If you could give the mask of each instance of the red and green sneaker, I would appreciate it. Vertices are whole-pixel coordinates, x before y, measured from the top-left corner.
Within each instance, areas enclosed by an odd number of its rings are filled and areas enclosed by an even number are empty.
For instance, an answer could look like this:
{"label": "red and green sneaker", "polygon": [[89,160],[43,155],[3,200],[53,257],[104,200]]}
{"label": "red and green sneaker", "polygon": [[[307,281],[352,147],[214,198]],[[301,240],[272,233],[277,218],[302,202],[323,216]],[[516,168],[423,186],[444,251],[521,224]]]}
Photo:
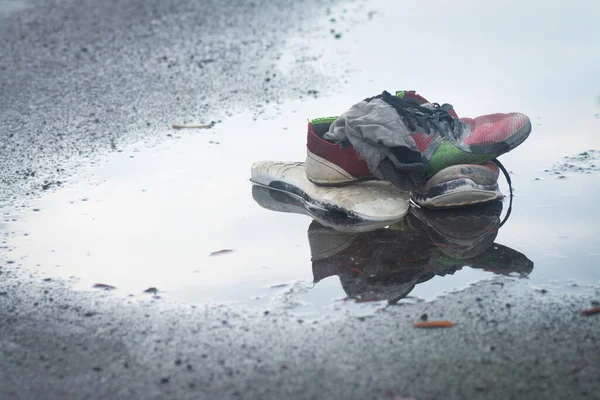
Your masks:
{"label": "red and green sneaker", "polygon": [[520,113],[494,114],[470,118],[459,118],[451,105],[431,103],[413,91],[400,91],[393,95],[386,92],[356,104],[339,117],[320,118],[309,122],[307,145],[306,174],[309,180],[318,185],[340,185],[368,179],[388,180],[405,190],[419,191],[425,182],[447,167],[464,164],[483,164],[517,147],[528,137],[531,131],[531,123],[527,116]]}
{"label": "red and green sneaker", "polygon": [[[418,190],[414,190],[411,194],[412,200],[420,206],[430,209],[439,208],[451,208],[490,202],[505,197],[500,190],[498,183],[500,169],[496,163],[491,161],[483,164],[463,164],[446,167],[427,180]],[[510,179],[507,175],[507,180],[512,191]]]}

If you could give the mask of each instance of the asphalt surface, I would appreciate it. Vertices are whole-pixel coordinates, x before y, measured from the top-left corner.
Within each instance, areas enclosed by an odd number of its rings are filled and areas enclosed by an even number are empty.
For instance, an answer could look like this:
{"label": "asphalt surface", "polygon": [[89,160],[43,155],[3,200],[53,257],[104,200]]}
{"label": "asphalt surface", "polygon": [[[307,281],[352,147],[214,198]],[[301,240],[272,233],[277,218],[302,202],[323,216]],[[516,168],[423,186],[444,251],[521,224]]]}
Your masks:
{"label": "asphalt surface", "polygon": [[[117,151],[126,143],[167,139],[158,137],[173,123],[209,123],[246,108],[310,96],[326,88],[329,81],[298,57],[297,68],[282,76],[274,68],[282,53],[282,46],[288,36],[315,29],[310,20],[326,17],[326,6],[334,3],[283,1],[204,1],[200,4],[192,1],[112,1],[107,3],[64,1],[33,1],[3,0],[0,4],[0,161],[0,200],[65,181],[73,166],[89,155],[103,151]],[[330,34],[323,28],[323,37]]]}
{"label": "asphalt surface", "polygon": [[[529,289],[508,280],[486,282],[433,302],[391,307],[371,317],[304,320],[282,309],[258,311],[223,305],[190,306],[151,298],[142,301],[115,298],[110,292],[74,292],[68,282],[50,279],[7,263],[10,250],[5,244],[10,232],[4,230],[0,253],[0,399],[196,399],[201,398],[284,399],[559,399],[600,398],[600,317],[581,315],[581,310],[597,305],[592,298]],[[56,188],[92,156],[119,150],[123,145],[141,140],[150,144],[166,139],[164,128],[174,122],[216,122],[239,109],[312,95],[336,83],[301,61],[282,77],[273,71],[287,36],[313,30],[315,16],[326,17],[329,3],[314,1],[195,2],[155,1],[5,1],[0,2],[0,199],[6,211],[23,205],[28,197]],[[426,313],[429,319],[449,319],[457,325],[449,329],[423,330],[411,326]],[[323,27],[323,38],[331,38],[331,33]]]}
{"label": "asphalt surface", "polygon": [[[510,286],[491,283],[480,285],[433,303],[391,307],[373,317],[305,321],[284,312],[245,312],[222,306],[193,307],[156,300],[127,302],[116,299],[108,293],[73,293],[65,283],[37,279],[24,283],[18,273],[2,268],[0,345],[1,399],[213,398],[384,399],[388,398],[447,399],[532,399],[597,398],[600,381],[600,341],[598,337],[599,318],[580,316],[580,310],[590,306],[586,301],[539,292],[525,295],[511,292]],[[447,318],[457,324],[449,329],[421,330],[411,327],[424,313],[431,319]]]}

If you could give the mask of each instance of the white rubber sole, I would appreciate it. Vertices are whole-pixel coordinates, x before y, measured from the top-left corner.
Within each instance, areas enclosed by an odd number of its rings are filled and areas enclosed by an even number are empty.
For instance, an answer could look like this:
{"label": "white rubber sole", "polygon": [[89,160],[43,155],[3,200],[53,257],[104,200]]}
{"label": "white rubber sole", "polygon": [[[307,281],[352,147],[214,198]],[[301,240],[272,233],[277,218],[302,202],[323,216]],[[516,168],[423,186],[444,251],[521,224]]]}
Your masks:
{"label": "white rubber sole", "polygon": [[454,185],[453,188],[445,193],[426,198],[414,198],[415,203],[422,207],[431,208],[440,208],[459,207],[484,203],[503,198],[504,196],[497,185],[490,187],[479,185],[468,179],[461,179],[459,185]]}
{"label": "white rubber sole", "polygon": [[314,207],[308,203],[301,197],[286,191],[255,183],[252,188],[252,194],[255,201],[262,207],[269,210],[277,212],[290,213],[305,215],[311,218],[322,226],[330,228],[338,232],[353,234],[368,232],[385,227],[393,223],[397,222],[397,220],[387,221],[373,221],[349,217],[346,213],[332,211]]}
{"label": "white rubber sole", "polygon": [[251,181],[255,183],[284,191],[300,197],[310,205],[320,209],[345,212],[352,217],[370,221],[393,221],[398,220],[405,216],[409,208],[409,194],[395,187],[391,183],[382,181],[373,181],[359,182],[349,185],[340,187],[318,186],[308,180],[305,171],[304,163],[294,162],[280,162],[264,161],[255,163],[251,166]]}

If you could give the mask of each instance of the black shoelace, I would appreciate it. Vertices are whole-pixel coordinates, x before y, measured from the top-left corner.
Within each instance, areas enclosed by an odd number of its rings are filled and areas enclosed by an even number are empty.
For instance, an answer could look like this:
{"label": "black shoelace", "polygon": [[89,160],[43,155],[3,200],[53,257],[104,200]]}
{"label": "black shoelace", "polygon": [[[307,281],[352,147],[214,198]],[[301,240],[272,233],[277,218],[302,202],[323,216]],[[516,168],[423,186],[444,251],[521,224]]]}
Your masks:
{"label": "black shoelace", "polygon": [[505,167],[500,162],[497,158],[491,161],[494,162],[499,168],[503,173],[506,179],[509,186],[509,206],[506,214],[499,226],[501,228],[508,219],[510,215],[512,210],[513,198],[513,192],[511,179],[509,174]]}
{"label": "black shoelace", "polygon": [[428,135],[434,129],[445,137],[453,135],[456,120],[453,116],[449,114],[445,106],[441,106],[437,103],[433,103],[434,109],[430,109],[392,95],[389,92],[385,91],[376,98],[380,98],[395,109],[409,129],[414,132],[418,127],[423,128]]}

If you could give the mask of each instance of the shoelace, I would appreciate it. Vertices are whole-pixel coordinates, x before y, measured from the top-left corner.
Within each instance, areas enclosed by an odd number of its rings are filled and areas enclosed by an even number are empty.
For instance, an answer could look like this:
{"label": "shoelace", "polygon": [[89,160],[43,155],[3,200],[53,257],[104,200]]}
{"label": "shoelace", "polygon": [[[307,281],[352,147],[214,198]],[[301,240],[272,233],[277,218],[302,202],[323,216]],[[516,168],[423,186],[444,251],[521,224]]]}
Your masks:
{"label": "shoelace", "polygon": [[442,106],[436,103],[432,103],[434,107],[433,110],[419,105],[413,102],[407,101],[392,95],[388,92],[384,91],[380,98],[394,108],[401,117],[407,126],[412,131],[416,131],[418,127],[423,128],[427,134],[430,134],[433,128],[444,137],[454,137],[455,123],[456,119],[448,113],[447,108],[452,107],[446,104]]}
{"label": "shoelace", "polygon": [[504,218],[498,227],[502,227],[504,224],[508,219],[510,215],[512,210],[513,198],[513,193],[512,184],[510,176],[508,172],[501,162],[497,159],[493,159],[492,162],[494,162],[499,168],[503,173],[506,179],[509,186],[509,206],[507,210],[507,212]]}

